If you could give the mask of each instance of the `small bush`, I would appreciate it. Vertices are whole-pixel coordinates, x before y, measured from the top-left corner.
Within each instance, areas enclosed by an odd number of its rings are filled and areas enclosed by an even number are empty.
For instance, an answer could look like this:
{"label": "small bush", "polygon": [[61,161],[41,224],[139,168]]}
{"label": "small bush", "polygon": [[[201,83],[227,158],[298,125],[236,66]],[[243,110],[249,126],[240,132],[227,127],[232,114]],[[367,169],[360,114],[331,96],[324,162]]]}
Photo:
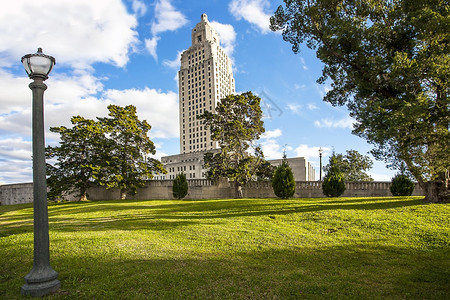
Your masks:
{"label": "small bush", "polygon": [[338,197],[342,195],[346,189],[344,179],[344,174],[340,172],[334,172],[336,173],[327,174],[324,179],[322,186],[323,194],[327,196],[328,197]]}
{"label": "small bush", "polygon": [[295,192],[296,185],[292,171],[288,164],[286,160],[283,160],[282,164],[276,168],[274,174],[272,178],[272,185],[275,195],[280,198],[287,199],[293,196]]}
{"label": "small bush", "polygon": [[187,195],[188,191],[188,184],[186,179],[186,175],[183,173],[177,175],[173,182],[173,197],[178,199],[182,199],[183,198]]}
{"label": "small bush", "polygon": [[329,197],[337,197],[341,196],[344,192],[346,188],[345,186],[344,175],[339,169],[337,156],[333,153],[334,154],[330,157],[330,161],[329,163],[330,167],[327,174],[324,179],[322,186],[323,194]]}
{"label": "small bush", "polygon": [[409,196],[413,193],[415,186],[408,176],[402,174],[398,174],[392,179],[392,183],[390,189],[391,193],[395,196]]}

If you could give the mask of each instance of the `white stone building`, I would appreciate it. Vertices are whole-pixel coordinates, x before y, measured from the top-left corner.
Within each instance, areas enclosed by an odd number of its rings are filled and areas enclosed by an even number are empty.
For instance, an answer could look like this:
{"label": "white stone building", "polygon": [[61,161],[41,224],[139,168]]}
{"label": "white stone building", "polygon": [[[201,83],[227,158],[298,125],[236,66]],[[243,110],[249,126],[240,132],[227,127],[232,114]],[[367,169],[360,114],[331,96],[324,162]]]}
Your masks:
{"label": "white stone building", "polygon": [[180,154],[217,149],[217,142],[212,141],[210,131],[203,127],[200,120],[196,117],[206,111],[215,112],[216,103],[221,99],[231,94],[235,94],[235,84],[232,71],[231,61],[227,55],[219,44],[219,37],[208,21],[206,14],[202,14],[200,23],[198,23],[192,31],[192,44],[189,49],[183,52],[181,56],[181,66],[178,74],[179,82],[180,142]]}
{"label": "white stone building", "polygon": [[[293,158],[289,158],[287,159],[288,163],[292,170],[294,177],[295,181],[315,181],[315,170],[309,162],[303,157],[295,157]],[[278,166],[282,164],[282,159],[276,159],[274,160],[268,160],[269,163],[274,166]]]}

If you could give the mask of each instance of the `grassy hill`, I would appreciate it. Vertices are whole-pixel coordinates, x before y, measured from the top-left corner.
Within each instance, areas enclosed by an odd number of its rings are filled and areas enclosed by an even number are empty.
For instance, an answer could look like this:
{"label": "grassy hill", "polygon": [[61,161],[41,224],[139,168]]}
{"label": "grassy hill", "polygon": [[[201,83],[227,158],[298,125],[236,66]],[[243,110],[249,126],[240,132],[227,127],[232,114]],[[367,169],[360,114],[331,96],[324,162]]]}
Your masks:
{"label": "grassy hill", "polygon": [[[58,273],[63,287],[49,299],[287,299],[447,299],[450,294],[450,204],[427,204],[419,197],[388,198],[274,199],[239,199],[184,201],[103,201],[49,204],[51,265]],[[0,299],[19,299],[24,276],[31,270],[33,247],[32,219],[33,211],[31,204],[0,207]]]}

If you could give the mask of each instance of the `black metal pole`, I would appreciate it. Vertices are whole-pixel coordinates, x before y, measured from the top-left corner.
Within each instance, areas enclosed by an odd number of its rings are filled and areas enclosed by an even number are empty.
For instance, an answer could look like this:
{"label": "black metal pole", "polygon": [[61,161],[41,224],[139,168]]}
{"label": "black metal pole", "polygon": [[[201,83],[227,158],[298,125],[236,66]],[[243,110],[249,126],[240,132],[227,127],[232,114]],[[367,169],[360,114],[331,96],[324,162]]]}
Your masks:
{"label": "black metal pole", "polygon": [[29,85],[33,95],[32,114],[32,142],[33,164],[33,195],[34,217],[34,253],[33,268],[24,278],[26,283],[21,287],[21,293],[25,295],[30,295],[34,297],[40,297],[56,291],[60,288],[60,282],[57,278],[59,274],[50,267],[49,242],[48,212],[47,201],[47,194],[46,175],[45,152],[44,117],[43,94],[47,87],[43,82],[45,79],[41,77],[35,77],[33,82]]}
{"label": "black metal pole", "polygon": [[323,153],[319,152],[320,162],[320,168],[319,172],[320,176],[320,181],[322,181],[322,154]]}

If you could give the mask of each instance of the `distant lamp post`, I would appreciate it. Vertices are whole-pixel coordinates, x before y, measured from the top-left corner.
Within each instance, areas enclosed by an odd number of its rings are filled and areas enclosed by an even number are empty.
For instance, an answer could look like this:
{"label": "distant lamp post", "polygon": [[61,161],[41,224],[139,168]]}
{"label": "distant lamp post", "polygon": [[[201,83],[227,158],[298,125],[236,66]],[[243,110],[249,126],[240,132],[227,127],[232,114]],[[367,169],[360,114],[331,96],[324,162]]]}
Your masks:
{"label": "distant lamp post", "polygon": [[44,83],[55,64],[55,60],[53,57],[43,54],[40,47],[36,53],[23,56],[21,60],[29,77],[34,81],[28,85],[32,92],[32,139],[33,171],[34,239],[34,257],[32,270],[24,277],[26,283],[21,287],[21,293],[25,295],[30,295],[34,297],[40,297],[56,291],[60,288],[60,282],[57,278],[59,274],[50,267],[49,242],[48,212],[47,201],[46,168],[45,157],[44,116],[43,94],[47,87]]}
{"label": "distant lamp post", "polygon": [[318,151],[319,151],[320,165],[319,175],[320,177],[320,181],[322,181],[322,157],[323,149],[320,147]]}

